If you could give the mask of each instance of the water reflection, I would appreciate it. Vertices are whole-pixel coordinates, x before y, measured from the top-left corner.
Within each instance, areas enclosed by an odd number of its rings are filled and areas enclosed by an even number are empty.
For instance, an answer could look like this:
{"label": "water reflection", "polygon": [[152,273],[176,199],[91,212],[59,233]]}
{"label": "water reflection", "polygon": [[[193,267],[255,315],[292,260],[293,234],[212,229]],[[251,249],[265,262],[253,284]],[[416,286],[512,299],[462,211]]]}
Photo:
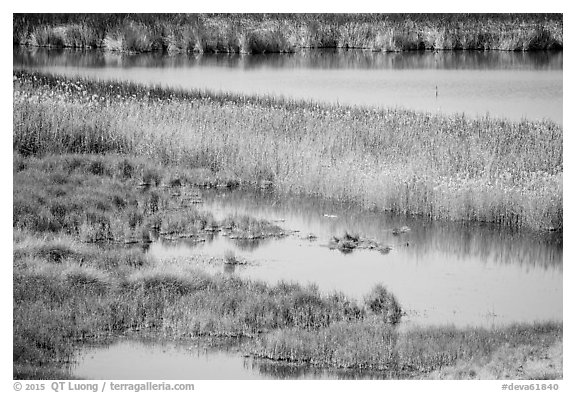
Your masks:
{"label": "water reflection", "polygon": [[17,68],[39,69],[53,73],[102,79],[126,81],[180,88],[206,89],[244,94],[270,95],[332,103],[378,107],[401,107],[429,112],[464,113],[473,116],[492,116],[518,120],[526,118],[532,120],[548,119],[562,124],[562,80],[563,52],[442,51],[431,52],[374,53],[369,51],[317,50],[304,51],[292,54],[242,55],[214,54],[210,55],[190,54],[169,55],[160,53],[128,54],[114,52],[14,47],[13,66]]}
{"label": "water reflection", "polygon": [[334,379],[343,380],[388,379],[398,378],[398,376],[389,372],[368,371],[364,370],[340,369],[336,368],[327,370],[327,369],[316,368],[308,366],[263,360],[252,359],[246,366],[257,370],[260,375],[269,376],[275,379],[282,380],[307,379]]}
{"label": "water reflection", "polygon": [[239,341],[213,346],[204,342],[175,342],[171,341],[118,338],[107,345],[84,347],[68,371],[75,377],[88,379],[145,380],[244,380],[267,379],[382,379],[389,376],[383,373],[355,370],[322,369],[299,365],[293,365],[256,359],[242,355],[246,352]]}
{"label": "water reflection", "polygon": [[359,69],[402,69],[485,70],[563,70],[563,51],[514,52],[500,51],[484,51],[408,52],[386,53],[358,50],[328,49],[316,50],[307,50],[290,54],[268,54],[252,55],[230,54],[165,54],[161,52],[134,54],[98,50],[54,49],[14,46],[14,66],[59,66],[96,68],[113,67],[143,67],[158,68],[189,67],[224,67],[254,70],[261,68]]}
{"label": "water reflection", "polygon": [[260,379],[256,373],[244,366],[243,358],[232,345],[224,346],[215,348],[196,343],[181,343],[157,340],[118,339],[108,345],[83,348],[82,352],[70,369],[72,375],[79,378],[96,379],[171,380],[169,379],[189,380]]}
{"label": "water reflection", "polygon": [[[231,250],[241,259],[252,263],[236,266],[212,265],[207,268],[213,272],[223,272],[274,283],[281,280],[317,284],[323,292],[341,291],[360,300],[376,283],[383,283],[396,295],[405,309],[410,311],[404,321],[420,324],[490,325],[541,320],[562,320],[562,236],[558,234],[542,234],[501,230],[489,225],[433,222],[363,210],[351,204],[336,203],[320,199],[293,197],[280,198],[269,193],[236,190],[231,192],[204,192],[202,209],[209,210],[218,220],[232,214],[245,214],[269,220],[282,220],[281,227],[299,232],[286,238],[269,240],[248,246],[221,236],[202,243],[173,242],[152,244],[149,252],[159,258],[186,258],[198,254],[221,258]],[[355,250],[346,254],[327,248],[331,236],[340,236],[347,231],[392,247],[387,255],[374,250]],[[410,232],[394,235],[392,228],[410,226]],[[311,232],[318,238],[312,241],[306,236]]]}
{"label": "water reflection", "polygon": [[[302,235],[313,233],[324,241],[334,235],[339,236],[346,232],[359,234],[364,237],[372,238],[383,244],[398,245],[408,240],[411,244],[402,251],[417,258],[436,252],[450,254],[462,261],[474,258],[497,264],[520,264],[529,267],[546,267],[562,268],[563,244],[562,233],[539,233],[528,231],[514,231],[497,228],[493,225],[478,223],[455,223],[424,220],[408,216],[402,216],[361,209],[358,205],[331,201],[319,198],[301,197],[281,197],[271,193],[246,190],[238,190],[233,192],[222,192],[206,191],[203,196],[206,202],[199,208],[213,212],[217,217],[222,218],[230,214],[249,214],[258,218],[281,221],[279,225],[287,229],[300,231]],[[392,229],[407,226],[412,230],[404,234],[394,235]]]}

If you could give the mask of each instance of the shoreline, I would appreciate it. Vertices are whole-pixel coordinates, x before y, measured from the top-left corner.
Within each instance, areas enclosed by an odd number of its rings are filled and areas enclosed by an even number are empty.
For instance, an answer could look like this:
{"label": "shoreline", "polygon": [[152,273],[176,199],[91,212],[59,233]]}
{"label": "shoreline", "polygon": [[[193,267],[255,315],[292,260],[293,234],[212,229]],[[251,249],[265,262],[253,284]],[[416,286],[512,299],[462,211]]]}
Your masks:
{"label": "shoreline", "polygon": [[97,15],[93,14],[14,14],[13,43],[41,46],[88,48],[104,48],[108,50],[140,52],[161,51],[169,52],[230,53],[289,53],[301,48],[360,48],[376,51],[393,52],[413,50],[546,50],[563,48],[563,20],[561,14],[314,14],[170,14],[155,15],[135,14]]}
{"label": "shoreline", "polygon": [[90,51],[99,51],[130,55],[145,54],[180,55],[186,54],[190,55],[195,54],[216,54],[239,55],[259,55],[270,54],[285,55],[296,54],[303,51],[322,50],[353,51],[358,51],[374,53],[425,53],[448,52],[497,52],[510,53],[554,53],[563,52],[563,48],[518,49],[509,49],[493,48],[485,49],[475,48],[471,49],[459,48],[426,48],[414,49],[392,50],[375,50],[370,47],[330,46],[324,46],[320,47],[312,46],[299,46],[290,51],[283,51],[275,52],[271,51],[257,52],[227,51],[202,51],[173,49],[171,50],[160,48],[144,51],[140,51],[112,48],[108,48],[104,45],[98,46],[77,46],[53,45],[49,44],[45,45],[32,44],[28,42],[23,43],[13,43],[13,46],[28,48],[59,49],[67,50]]}
{"label": "shoreline", "polygon": [[[15,70],[15,118],[23,118],[15,129],[14,149],[24,154],[48,152],[75,153],[138,152],[143,149],[152,158],[193,167],[208,167],[233,173],[239,181],[256,185],[266,183],[281,193],[307,193],[342,201],[354,201],[365,207],[437,219],[493,222],[506,227],[562,231],[562,127],[552,122],[516,122],[499,119],[427,114],[409,110],[383,109],[328,105],[305,101],[194,90],[168,89],[123,82],[96,81],[84,78],[69,78]],[[97,126],[89,134],[80,131],[68,112]],[[167,140],[167,135],[186,142],[177,146]],[[257,119],[274,119],[272,128]],[[39,101],[30,101],[28,96],[45,97]],[[541,204],[542,195],[547,195],[548,205]],[[53,138],[57,135],[67,143],[63,144]],[[433,151],[427,150],[430,145],[438,147]],[[34,130],[36,122],[44,126]],[[328,146],[319,152],[317,146]],[[45,119],[45,110],[52,115]]]}

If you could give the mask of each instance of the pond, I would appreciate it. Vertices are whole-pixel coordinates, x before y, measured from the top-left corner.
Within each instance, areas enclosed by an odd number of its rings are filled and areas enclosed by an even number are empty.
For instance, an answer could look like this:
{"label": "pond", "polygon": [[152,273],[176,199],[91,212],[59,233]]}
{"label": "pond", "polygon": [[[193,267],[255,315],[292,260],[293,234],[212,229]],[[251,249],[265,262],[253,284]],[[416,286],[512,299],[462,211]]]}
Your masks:
{"label": "pond", "polygon": [[[558,234],[541,234],[503,230],[490,225],[438,222],[363,210],[354,205],[306,197],[279,197],[271,192],[238,190],[202,190],[202,204],[196,205],[198,209],[209,211],[218,219],[234,214],[244,214],[272,221],[293,233],[287,237],[246,242],[218,235],[206,237],[204,242],[189,240],[167,241],[158,240],[142,247],[157,258],[195,261],[198,254],[216,257],[220,260],[231,251],[237,259],[247,261],[245,265],[208,264],[201,267],[209,271],[257,279],[272,283],[282,280],[315,283],[322,292],[341,291],[360,300],[375,283],[383,283],[393,292],[406,312],[398,329],[409,329],[414,325],[502,326],[515,322],[562,321],[562,236]],[[105,345],[83,346],[68,370],[74,377],[92,379],[233,380],[280,379],[388,379],[402,376],[360,370],[329,369],[264,360],[248,356],[249,340],[233,339],[215,346],[206,338],[190,342],[146,339],[120,336]],[[391,246],[391,250],[384,254],[374,250],[355,250],[347,254],[326,247],[331,236],[341,236],[346,230]],[[410,231],[395,235],[391,229],[408,226]],[[309,233],[317,237],[314,241],[309,238]]]}
{"label": "pond", "polygon": [[[322,292],[340,291],[361,301],[375,284],[382,283],[393,292],[406,311],[404,323],[422,325],[453,324],[457,326],[488,326],[544,320],[562,320],[562,236],[558,234],[540,234],[502,230],[489,225],[436,222],[363,210],[351,204],[336,203],[320,199],[297,197],[279,197],[270,192],[236,191],[203,191],[203,203],[196,208],[209,211],[219,220],[233,214],[243,214],[272,221],[286,230],[299,231],[284,238],[259,241],[240,241],[217,235],[200,243],[193,241],[158,241],[147,246],[148,252],[158,258],[185,258],[198,254],[221,257],[230,252],[247,264],[207,266],[209,270],[228,273],[274,283],[282,280],[316,284]],[[342,236],[346,231],[391,247],[388,253],[365,249],[344,253],[327,247],[332,236]],[[393,234],[393,228],[410,227],[407,233]],[[311,241],[307,234],[312,234],[317,238]]]}
{"label": "pond", "polygon": [[379,53],[359,50],[314,50],[288,54],[242,55],[214,54],[209,55],[193,54],[166,55],[159,53],[137,54],[124,54],[95,50],[89,51],[17,47],[13,51],[13,66],[17,68],[38,69],[58,74],[87,76],[107,80],[129,81],[181,88],[197,88],[248,94],[271,95],[333,103],[382,107],[399,107],[430,112],[463,113],[473,116],[491,116],[519,120],[524,118],[532,120],[548,119],[562,125],[563,67],[563,52],[532,52],[466,51]]}
{"label": "pond", "polygon": [[388,377],[386,373],[357,370],[335,369],[321,369],[303,365],[287,364],[258,359],[245,355],[240,341],[234,341],[216,346],[200,342],[180,342],[137,339],[122,337],[114,340],[106,345],[90,346],[85,347],[75,363],[71,364],[68,370],[74,377],[87,379],[138,380],[233,380],[294,379],[383,379]]}

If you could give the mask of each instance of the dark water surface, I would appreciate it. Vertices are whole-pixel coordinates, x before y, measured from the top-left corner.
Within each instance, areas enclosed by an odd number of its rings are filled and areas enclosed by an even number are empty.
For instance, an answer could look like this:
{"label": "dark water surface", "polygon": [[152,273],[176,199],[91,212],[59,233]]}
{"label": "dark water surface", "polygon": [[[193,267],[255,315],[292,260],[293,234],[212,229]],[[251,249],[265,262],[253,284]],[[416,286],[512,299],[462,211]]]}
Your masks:
{"label": "dark water surface", "polygon": [[315,50],[289,54],[243,55],[213,54],[209,55],[191,54],[122,54],[96,50],[88,51],[36,48],[14,47],[13,66],[68,75],[82,75],[108,80],[128,81],[182,88],[205,88],[217,91],[229,91],[245,94],[260,94],[317,100],[323,102],[384,107],[400,107],[431,112],[458,113],[483,116],[488,113],[492,116],[518,120],[524,118],[535,120],[547,119],[562,124],[563,67],[563,52],[540,52],[462,51],[379,53],[357,50]]}

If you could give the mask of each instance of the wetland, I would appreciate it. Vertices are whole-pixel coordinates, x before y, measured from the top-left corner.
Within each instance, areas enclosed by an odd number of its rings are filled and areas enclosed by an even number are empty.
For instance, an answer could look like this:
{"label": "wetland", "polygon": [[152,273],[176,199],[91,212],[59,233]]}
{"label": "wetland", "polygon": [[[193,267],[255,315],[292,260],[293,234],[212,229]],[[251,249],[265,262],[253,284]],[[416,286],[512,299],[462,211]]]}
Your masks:
{"label": "wetland", "polygon": [[562,52],[427,51],[390,53],[339,49],[298,50],[280,54],[192,53],[131,53],[98,49],[13,47],[13,187],[14,378],[157,379],[562,379],[563,305],[563,195]]}

